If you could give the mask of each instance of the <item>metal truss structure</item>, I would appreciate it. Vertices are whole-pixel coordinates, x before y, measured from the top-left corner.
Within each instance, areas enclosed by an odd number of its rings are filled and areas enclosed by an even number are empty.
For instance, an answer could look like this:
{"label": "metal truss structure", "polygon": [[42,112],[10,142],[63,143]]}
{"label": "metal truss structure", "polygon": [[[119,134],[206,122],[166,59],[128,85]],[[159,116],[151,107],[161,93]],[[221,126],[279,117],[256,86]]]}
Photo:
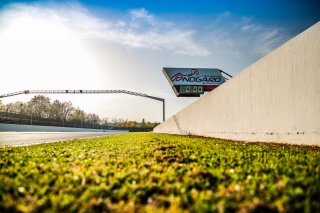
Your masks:
{"label": "metal truss structure", "polygon": [[0,95],[0,98],[4,98],[23,94],[125,94],[143,97],[160,101],[163,103],[163,122],[165,119],[165,99],[148,95],[146,94],[134,92],[126,90],[22,90],[24,91],[20,91],[6,94]]}

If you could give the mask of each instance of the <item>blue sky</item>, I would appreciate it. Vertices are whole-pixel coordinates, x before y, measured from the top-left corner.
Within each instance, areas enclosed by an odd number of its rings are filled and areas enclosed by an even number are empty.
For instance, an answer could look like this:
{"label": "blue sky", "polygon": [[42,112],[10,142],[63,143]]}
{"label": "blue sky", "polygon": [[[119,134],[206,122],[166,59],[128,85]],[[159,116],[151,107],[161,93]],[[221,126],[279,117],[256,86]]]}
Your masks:
{"label": "blue sky", "polygon": [[[209,1],[168,1],[127,0],[111,1],[15,1],[1,0],[0,5],[0,57],[2,61],[0,65],[1,76],[0,83],[0,93],[4,93],[27,89],[125,89],[144,93],[165,98],[167,102],[167,117],[172,115],[198,98],[176,98],[161,72],[163,66],[189,67],[206,67],[219,68],[234,75],[320,20],[320,1],[298,1],[294,0],[262,1],[213,0]],[[148,100],[142,100],[136,97],[110,96],[101,98],[94,96],[81,97],[61,96],[52,96],[51,99],[70,100],[76,105],[90,112],[95,112],[103,116],[127,118],[131,120],[140,120],[161,121],[161,105]],[[30,97],[18,97],[4,100],[6,102],[21,100],[27,101]]]}
{"label": "blue sky", "polygon": [[[209,18],[213,15],[228,11],[237,16],[249,16],[266,23],[283,24],[292,24],[292,28],[298,30],[297,29],[309,26],[318,21],[320,17],[319,13],[320,7],[320,0],[262,0],[258,1],[254,0],[245,0],[241,1],[237,0],[230,0],[226,1],[220,0],[164,0],[160,1],[140,0],[88,0],[56,1],[52,0],[47,2],[51,3],[78,2],[93,10],[108,10],[125,11],[134,8],[144,8],[152,13],[165,16],[183,16],[191,18],[198,17]],[[22,3],[45,2],[43,1],[23,0],[19,1],[9,0],[1,0],[0,5],[1,7],[18,2]]]}
{"label": "blue sky", "polygon": [[160,1],[140,0],[125,0],[114,1],[98,0],[94,1],[90,0],[82,0],[81,3],[91,7],[103,7],[127,10],[127,9],[143,7],[154,13],[185,13],[205,15],[209,15],[223,11],[229,11],[238,15],[252,15],[267,19],[292,18],[301,17],[299,18],[312,17],[318,14],[319,1],[313,0],[309,1],[289,0],[266,1],[266,0],[257,1],[253,0],[242,0],[244,1],[234,0],[223,1],[221,0],[205,0],[207,1],[200,0],[196,1],[192,0],[164,0]]}

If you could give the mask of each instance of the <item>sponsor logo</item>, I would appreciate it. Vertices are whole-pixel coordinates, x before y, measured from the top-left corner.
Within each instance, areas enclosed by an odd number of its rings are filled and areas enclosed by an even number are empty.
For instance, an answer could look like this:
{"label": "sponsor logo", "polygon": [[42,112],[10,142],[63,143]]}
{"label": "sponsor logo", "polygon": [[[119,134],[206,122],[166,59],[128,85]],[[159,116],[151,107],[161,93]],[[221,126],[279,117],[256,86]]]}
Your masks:
{"label": "sponsor logo", "polygon": [[217,83],[221,82],[221,77],[219,76],[213,76],[201,75],[199,74],[199,70],[195,69],[192,69],[190,74],[186,74],[178,73],[174,75],[171,79],[174,82],[180,82],[178,81],[187,82],[198,82],[206,84],[206,83],[210,84],[211,83]]}

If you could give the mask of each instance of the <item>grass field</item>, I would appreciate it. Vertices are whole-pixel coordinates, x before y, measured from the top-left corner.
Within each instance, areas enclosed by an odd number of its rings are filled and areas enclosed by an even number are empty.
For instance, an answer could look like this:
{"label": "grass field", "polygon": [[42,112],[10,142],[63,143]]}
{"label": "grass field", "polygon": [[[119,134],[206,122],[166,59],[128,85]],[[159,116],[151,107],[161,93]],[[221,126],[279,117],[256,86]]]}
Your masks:
{"label": "grass field", "polygon": [[81,139],[64,142],[11,148],[0,148],[0,212],[75,212],[184,212],[257,212],[261,211],[288,212],[320,212],[320,147],[313,147],[250,143],[244,143],[213,139],[194,137],[178,136],[150,133],[131,133],[90,139]]}

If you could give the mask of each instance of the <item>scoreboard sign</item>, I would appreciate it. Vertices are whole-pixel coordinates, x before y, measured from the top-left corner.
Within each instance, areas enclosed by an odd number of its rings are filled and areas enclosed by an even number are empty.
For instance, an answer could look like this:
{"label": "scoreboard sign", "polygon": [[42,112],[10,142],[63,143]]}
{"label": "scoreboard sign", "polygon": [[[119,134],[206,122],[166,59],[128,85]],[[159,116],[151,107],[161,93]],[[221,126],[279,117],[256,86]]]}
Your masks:
{"label": "scoreboard sign", "polygon": [[163,72],[173,89],[177,97],[198,97],[206,91],[210,91],[217,87],[225,82],[225,78],[222,75],[222,71],[218,69],[200,68],[174,68],[164,67]]}

